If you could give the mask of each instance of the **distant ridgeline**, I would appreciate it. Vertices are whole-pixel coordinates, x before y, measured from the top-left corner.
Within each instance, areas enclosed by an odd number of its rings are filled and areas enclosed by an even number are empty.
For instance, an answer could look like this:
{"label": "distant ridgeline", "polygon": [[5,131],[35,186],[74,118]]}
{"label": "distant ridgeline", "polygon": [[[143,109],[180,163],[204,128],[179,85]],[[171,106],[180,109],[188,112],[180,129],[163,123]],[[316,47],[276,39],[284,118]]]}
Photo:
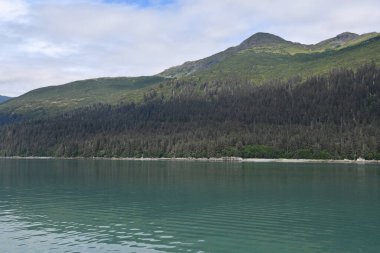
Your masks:
{"label": "distant ridgeline", "polygon": [[351,159],[361,157],[380,160],[380,37],[377,33],[362,35],[344,33],[332,39],[310,46],[286,41],[274,35],[256,34],[238,46],[202,60],[185,64],[165,71],[158,76],[133,78],[103,78],[76,82],[60,86],[39,89],[12,100],[0,106],[0,155],[8,156],[121,157],[211,157],[231,156],[269,158]]}
{"label": "distant ridgeline", "polygon": [[12,98],[5,96],[1,96],[0,94],[0,104],[5,102],[9,100],[10,99]]}

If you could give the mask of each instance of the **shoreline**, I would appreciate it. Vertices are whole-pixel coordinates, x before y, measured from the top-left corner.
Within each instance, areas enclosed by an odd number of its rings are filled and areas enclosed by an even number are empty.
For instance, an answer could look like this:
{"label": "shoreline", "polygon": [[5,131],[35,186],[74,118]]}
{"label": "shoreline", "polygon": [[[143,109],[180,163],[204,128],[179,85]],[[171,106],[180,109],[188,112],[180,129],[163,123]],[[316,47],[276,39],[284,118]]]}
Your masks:
{"label": "shoreline", "polygon": [[4,159],[15,160],[19,159],[22,160],[50,160],[54,159],[69,160],[104,160],[127,161],[192,161],[215,162],[228,162],[251,163],[326,163],[349,164],[380,164],[380,160],[366,160],[362,159],[354,160],[350,160],[346,159],[342,160],[334,160],[312,159],[296,159],[274,158],[250,158],[232,157],[210,158],[194,158],[190,157],[186,158],[131,158],[126,157],[124,158],[100,157],[41,157],[31,156],[27,157],[15,156],[10,157],[0,157],[0,159]]}

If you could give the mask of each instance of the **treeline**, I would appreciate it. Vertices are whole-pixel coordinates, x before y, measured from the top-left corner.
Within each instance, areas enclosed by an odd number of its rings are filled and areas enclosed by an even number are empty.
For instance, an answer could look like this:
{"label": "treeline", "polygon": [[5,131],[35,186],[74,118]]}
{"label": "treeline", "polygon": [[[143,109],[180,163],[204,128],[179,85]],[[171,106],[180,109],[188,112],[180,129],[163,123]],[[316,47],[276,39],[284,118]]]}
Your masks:
{"label": "treeline", "polygon": [[333,71],[327,75],[313,77],[306,80],[295,78],[286,82],[274,81],[260,85],[253,85],[248,81],[235,79],[205,83],[199,83],[192,81],[171,81],[164,89],[171,89],[171,95],[167,96],[154,91],[147,94],[143,103],[112,106],[99,104],[51,118],[7,124],[0,128],[0,154],[8,156],[32,156],[137,157],[211,157],[230,156],[275,158],[354,159],[360,156],[369,159],[380,159],[380,69],[373,64],[367,64],[355,70],[343,69]]}

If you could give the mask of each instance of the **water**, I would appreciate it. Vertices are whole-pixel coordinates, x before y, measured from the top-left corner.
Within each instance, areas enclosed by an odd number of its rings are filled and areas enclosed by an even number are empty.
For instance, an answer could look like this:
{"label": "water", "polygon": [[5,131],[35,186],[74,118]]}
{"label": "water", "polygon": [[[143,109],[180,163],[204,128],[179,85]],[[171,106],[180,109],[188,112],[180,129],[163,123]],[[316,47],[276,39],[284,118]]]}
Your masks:
{"label": "water", "polygon": [[0,160],[0,252],[176,252],[226,252],[230,253],[249,252],[292,252],[345,252],[380,252],[380,165],[264,164],[207,162],[121,161],[67,160]]}

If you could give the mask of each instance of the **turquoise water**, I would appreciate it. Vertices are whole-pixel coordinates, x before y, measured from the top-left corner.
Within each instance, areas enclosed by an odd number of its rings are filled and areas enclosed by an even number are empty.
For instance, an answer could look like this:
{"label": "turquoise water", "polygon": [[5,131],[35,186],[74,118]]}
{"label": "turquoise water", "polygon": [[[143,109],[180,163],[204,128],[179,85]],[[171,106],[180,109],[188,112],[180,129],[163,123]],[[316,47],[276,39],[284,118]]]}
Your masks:
{"label": "turquoise water", "polygon": [[309,252],[380,252],[380,165],[284,164],[223,163],[218,162],[124,161],[66,160],[0,160],[0,252],[203,252],[264,252],[300,253]]}

